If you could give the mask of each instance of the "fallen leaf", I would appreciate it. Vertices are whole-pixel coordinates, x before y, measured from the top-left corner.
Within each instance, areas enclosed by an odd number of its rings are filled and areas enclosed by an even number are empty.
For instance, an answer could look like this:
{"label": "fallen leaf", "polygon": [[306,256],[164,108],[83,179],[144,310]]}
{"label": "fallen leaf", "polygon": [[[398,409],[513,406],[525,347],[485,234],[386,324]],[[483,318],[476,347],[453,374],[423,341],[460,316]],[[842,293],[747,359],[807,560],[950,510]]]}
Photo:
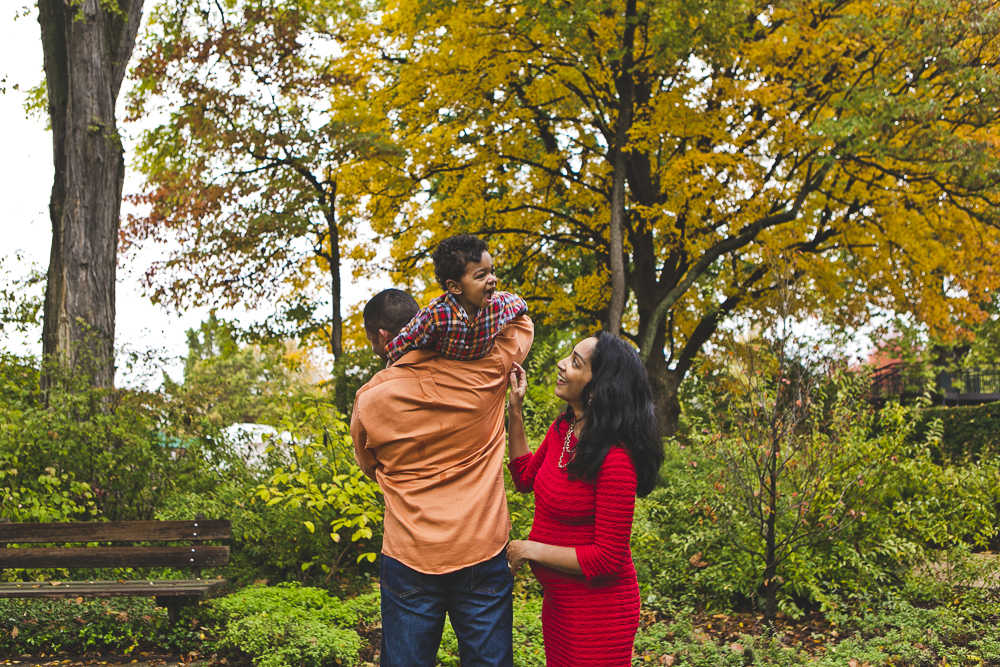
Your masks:
{"label": "fallen leaf", "polygon": [[689,558],[689,562],[693,567],[698,568],[703,568],[708,566],[708,562],[702,559],[702,555],[703,556],[702,552],[698,552]]}
{"label": "fallen leaf", "polygon": [[744,651],[744,647],[740,644],[735,642],[731,644],[729,648],[733,651],[737,653],[741,653]]}
{"label": "fallen leaf", "polygon": [[660,659],[660,663],[668,666],[672,665],[676,662],[676,658],[672,655],[663,655]]}
{"label": "fallen leaf", "polygon": [[17,627],[14,627],[11,633],[12,638],[17,638],[19,634],[19,631]]}

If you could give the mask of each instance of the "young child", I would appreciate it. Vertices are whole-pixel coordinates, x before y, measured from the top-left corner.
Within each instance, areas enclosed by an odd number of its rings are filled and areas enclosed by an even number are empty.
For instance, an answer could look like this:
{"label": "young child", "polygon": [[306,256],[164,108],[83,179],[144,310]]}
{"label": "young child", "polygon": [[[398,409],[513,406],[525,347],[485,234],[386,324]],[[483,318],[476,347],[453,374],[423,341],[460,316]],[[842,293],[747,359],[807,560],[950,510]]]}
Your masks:
{"label": "young child", "polygon": [[446,292],[432,300],[428,306],[418,311],[414,317],[386,347],[389,363],[394,363],[410,350],[432,348],[448,359],[472,360],[484,357],[492,351],[496,334],[513,319],[527,312],[526,301],[517,295],[496,291],[496,277],[493,263],[485,242],[473,235],[465,234],[450,237],[442,241],[432,254],[436,278]]}

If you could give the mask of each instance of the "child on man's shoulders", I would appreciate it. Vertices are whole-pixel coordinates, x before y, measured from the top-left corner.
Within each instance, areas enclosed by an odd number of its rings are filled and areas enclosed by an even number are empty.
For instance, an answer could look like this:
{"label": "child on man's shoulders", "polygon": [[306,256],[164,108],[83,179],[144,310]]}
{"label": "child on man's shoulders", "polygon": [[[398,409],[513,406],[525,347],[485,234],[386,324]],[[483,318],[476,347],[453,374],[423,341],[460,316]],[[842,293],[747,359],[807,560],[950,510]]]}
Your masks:
{"label": "child on man's shoulders", "polygon": [[417,313],[414,317],[385,348],[391,365],[412,349],[433,349],[446,358],[461,360],[473,360],[483,358],[492,351],[495,339],[500,330],[515,318],[528,312],[526,302],[517,295],[496,290],[497,282],[493,262],[485,242],[470,233],[449,237],[441,242],[432,255],[437,280],[446,291]]}

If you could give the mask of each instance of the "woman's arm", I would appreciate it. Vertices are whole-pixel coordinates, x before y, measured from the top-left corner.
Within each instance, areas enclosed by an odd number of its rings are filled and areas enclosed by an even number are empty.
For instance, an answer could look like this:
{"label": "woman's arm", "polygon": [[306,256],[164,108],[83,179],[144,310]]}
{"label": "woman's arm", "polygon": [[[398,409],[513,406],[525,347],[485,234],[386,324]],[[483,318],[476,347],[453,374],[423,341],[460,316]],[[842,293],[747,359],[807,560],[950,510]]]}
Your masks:
{"label": "woman's arm", "polygon": [[516,572],[525,561],[530,560],[550,568],[570,574],[583,574],[588,580],[617,575],[627,563],[632,525],[637,479],[631,459],[625,450],[615,447],[608,454],[596,481],[596,500],[594,541],[590,544],[573,547],[562,547],[531,541],[512,541],[508,546],[508,560],[512,571]]}
{"label": "woman's arm", "polygon": [[515,540],[510,542],[507,549],[507,557],[512,572],[516,572],[525,562],[529,560],[564,573],[580,575],[583,571],[578,560],[575,547],[561,547],[528,540]]}
{"label": "woman's arm", "polygon": [[550,427],[549,433],[533,455],[527,444],[521,407],[527,386],[525,372],[517,363],[513,363],[510,377],[511,389],[509,408],[510,419],[508,432],[509,454],[510,458],[508,466],[515,487],[519,492],[526,493],[532,492],[535,478],[545,458],[549,440],[555,427]]}
{"label": "woman's arm", "polygon": [[525,371],[518,363],[514,362],[510,375],[510,394],[508,404],[508,437],[509,457],[510,461],[532,453],[527,444],[522,412],[523,400],[526,394],[527,384]]}
{"label": "woman's arm", "polygon": [[576,554],[583,573],[588,580],[620,574],[629,559],[629,546],[632,529],[637,482],[637,475],[629,454],[622,447],[612,447],[605,459],[596,481],[596,498],[594,540],[593,544],[576,546]]}

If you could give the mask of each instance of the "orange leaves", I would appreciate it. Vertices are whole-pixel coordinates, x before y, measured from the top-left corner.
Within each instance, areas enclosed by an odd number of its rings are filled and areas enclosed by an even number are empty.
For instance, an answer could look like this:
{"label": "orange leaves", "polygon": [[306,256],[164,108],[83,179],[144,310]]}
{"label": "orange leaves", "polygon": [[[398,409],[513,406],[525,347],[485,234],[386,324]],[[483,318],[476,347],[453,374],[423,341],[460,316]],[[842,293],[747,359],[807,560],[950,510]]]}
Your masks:
{"label": "orange leaves", "polygon": [[[130,220],[124,242],[175,237],[183,243],[210,243],[220,262],[190,251],[192,294],[219,289],[232,298],[285,298],[322,274],[332,217],[351,255],[363,229],[392,240],[397,283],[416,286],[426,276],[426,251],[443,236],[464,230],[489,235],[505,288],[523,293],[546,322],[586,329],[601,317],[607,301],[611,170],[607,161],[626,83],[635,91],[627,147],[626,266],[630,297],[624,328],[681,376],[725,319],[741,314],[752,317],[772,309],[780,267],[794,264],[801,294],[795,312],[842,325],[863,323],[874,309],[911,313],[939,333],[956,336],[983,316],[978,304],[1000,285],[1000,235],[994,227],[1000,156],[996,69],[979,64],[1000,64],[996,34],[973,30],[952,14],[922,14],[922,5],[897,0],[841,2],[835,15],[820,1],[784,3],[748,20],[739,4],[720,3],[706,16],[695,3],[640,2],[635,65],[623,71],[621,11],[598,12],[581,0],[560,5],[462,0],[438,8],[396,0],[376,15],[350,4],[318,9],[269,0],[240,1],[223,21],[213,3],[200,0],[186,17],[160,11],[137,70],[142,79],[133,102],[134,113],[162,111],[170,121],[143,139],[140,161],[150,186],[136,198],[152,208],[147,217]],[[225,262],[237,273],[215,272]],[[972,1],[968,11],[987,11]]]}
{"label": "orange leaves", "polygon": [[156,298],[178,307],[201,303],[223,306],[267,304],[278,311],[281,335],[323,333],[335,355],[340,353],[342,259],[372,255],[371,248],[363,249],[373,192],[393,196],[392,172],[397,169],[403,153],[393,140],[386,110],[372,102],[372,90],[392,83],[392,63],[382,58],[360,5],[319,3],[304,5],[277,0],[242,0],[226,3],[195,0],[178,8],[163,6],[154,11],[136,72],[141,80],[131,101],[132,117],[156,117],[162,124],[141,134],[137,157],[140,172],[147,178],[143,191],[132,196],[143,212],[129,219],[122,236],[125,250],[147,240],[173,242],[168,258],[149,267],[147,289]]}

